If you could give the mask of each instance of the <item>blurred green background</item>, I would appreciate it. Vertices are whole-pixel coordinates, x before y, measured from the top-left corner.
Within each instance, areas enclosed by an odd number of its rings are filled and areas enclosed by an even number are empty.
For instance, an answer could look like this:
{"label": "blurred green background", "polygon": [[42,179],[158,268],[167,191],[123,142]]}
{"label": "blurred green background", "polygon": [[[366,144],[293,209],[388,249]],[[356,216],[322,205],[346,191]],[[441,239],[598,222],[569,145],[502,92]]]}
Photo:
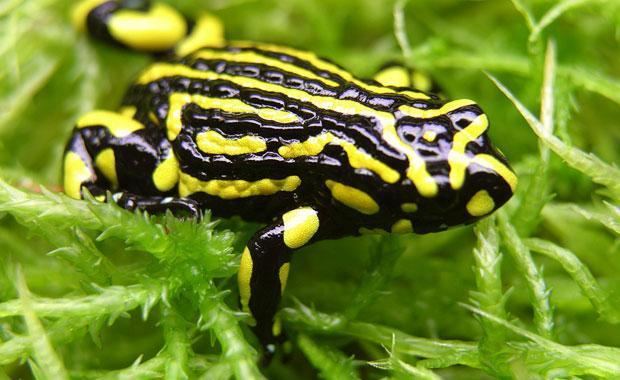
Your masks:
{"label": "blurred green background", "polygon": [[[492,141],[504,152],[519,174],[519,192],[498,217],[478,225],[426,236],[368,237],[318,243],[296,254],[284,302],[284,326],[292,341],[289,355],[279,356],[262,373],[273,379],[352,378],[519,378],[620,377],[620,297],[620,208],[620,148],[620,1],[573,0],[383,1],[368,0],[208,1],[169,1],[189,16],[208,10],[223,19],[228,39],[272,42],[313,51],[336,62],[360,77],[369,77],[386,61],[401,60],[432,75],[448,98],[473,98],[489,115]],[[39,185],[58,192],[63,147],[78,115],[96,108],[115,109],[129,83],[152,58],[92,41],[74,31],[68,18],[71,2],[47,0],[0,0],[0,179],[0,291],[0,377],[145,378],[217,378],[259,376],[255,363],[254,340],[237,314],[235,270],[241,248],[255,226],[236,221],[201,226],[160,217],[149,221],[104,205],[70,201],[40,192]],[[557,137],[538,138],[519,111],[484,72],[494,76]],[[145,322],[139,308],[157,303]],[[205,270],[204,278],[194,279],[192,269]],[[238,334],[229,342],[223,329]],[[550,94],[543,103],[541,89]]]}

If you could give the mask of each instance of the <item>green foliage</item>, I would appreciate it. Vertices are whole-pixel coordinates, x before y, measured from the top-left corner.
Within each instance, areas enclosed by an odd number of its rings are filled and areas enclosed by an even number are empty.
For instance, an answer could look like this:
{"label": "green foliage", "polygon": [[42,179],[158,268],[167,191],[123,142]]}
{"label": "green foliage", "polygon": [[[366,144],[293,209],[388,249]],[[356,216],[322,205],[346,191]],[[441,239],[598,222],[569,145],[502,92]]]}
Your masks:
{"label": "green foliage", "polygon": [[620,2],[592,0],[433,1],[303,0],[286,1],[184,0],[175,3],[189,15],[208,9],[224,19],[229,39],[272,41],[315,51],[366,77],[387,60],[399,59],[436,77],[449,98],[472,98],[482,105],[492,122],[491,135],[519,173],[517,196],[501,211],[474,226],[429,236],[370,237],[318,243],[295,256],[281,314],[290,342],[266,369],[258,364],[257,346],[238,307],[235,280],[241,247],[255,226],[234,220],[219,222],[208,216],[201,222],[127,212],[112,204],[72,200],[57,192],[63,145],[77,115],[95,108],[114,108],[132,77],[147,64],[149,58],[87,40],[73,31],[67,16],[72,2],[56,0],[0,0],[0,331],[0,378],[82,379],[157,378],[251,379],[326,378],[502,378],[612,378],[620,376],[620,276],[620,188],[619,151],[620,59],[617,48]]}

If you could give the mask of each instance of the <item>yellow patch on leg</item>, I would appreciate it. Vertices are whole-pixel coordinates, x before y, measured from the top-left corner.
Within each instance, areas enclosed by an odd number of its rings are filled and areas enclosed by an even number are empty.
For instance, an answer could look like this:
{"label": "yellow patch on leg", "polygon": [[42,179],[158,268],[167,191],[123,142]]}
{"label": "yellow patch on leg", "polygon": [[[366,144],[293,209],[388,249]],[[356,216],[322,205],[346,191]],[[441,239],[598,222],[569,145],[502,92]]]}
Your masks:
{"label": "yellow patch on leg", "polygon": [[219,47],[225,45],[224,30],[224,26],[218,18],[210,14],[203,14],[198,19],[190,35],[177,46],[176,53],[180,56],[184,56],[202,47]]}
{"label": "yellow patch on leg", "polygon": [[307,243],[312,238],[319,228],[319,219],[316,210],[309,207],[304,207],[285,213],[283,216],[284,227],[283,240],[287,247],[294,249],[301,247]]}
{"label": "yellow patch on leg", "polygon": [[97,167],[110,182],[114,190],[118,187],[118,180],[116,166],[116,161],[114,152],[112,148],[106,148],[99,153],[95,159],[95,163]]}
{"label": "yellow patch on leg", "polygon": [[170,190],[178,183],[179,179],[179,174],[180,170],[178,161],[172,150],[170,150],[167,158],[160,163],[153,173],[152,177],[154,185],[158,190],[162,192],[166,192]]}
{"label": "yellow patch on leg", "polygon": [[413,229],[411,221],[406,219],[400,219],[392,225],[391,230],[392,233],[396,233],[400,234],[409,233],[413,232]]}
{"label": "yellow patch on leg", "polygon": [[384,69],[379,72],[374,76],[374,80],[385,86],[407,87],[411,87],[411,78],[409,74],[409,70],[407,68],[400,66],[391,66]]}
{"label": "yellow patch on leg", "polygon": [[277,337],[281,335],[282,329],[281,318],[280,320],[279,316],[276,316],[274,319],[274,323],[272,327],[272,334]]}
{"label": "yellow patch on leg", "polygon": [[432,79],[427,75],[423,73],[415,70],[411,76],[411,84],[413,88],[426,92],[432,91],[433,84]]}
{"label": "yellow patch on leg", "polygon": [[280,267],[279,272],[279,277],[281,289],[281,293],[283,293],[286,287],[288,276],[289,275],[290,263],[285,263]]}
{"label": "yellow patch on leg", "polygon": [[[284,263],[279,270],[279,277],[281,290],[281,294],[283,293],[286,287],[290,267],[290,263]],[[274,323],[272,327],[272,332],[275,337],[280,336],[282,332],[282,327],[281,318],[276,315],[274,319]]]}
{"label": "yellow patch on leg", "polygon": [[65,156],[64,163],[64,192],[70,197],[76,199],[81,199],[81,187],[83,183],[94,180],[94,175],[87,165],[77,153],[69,151]]}
{"label": "yellow patch on leg", "polygon": [[242,255],[238,275],[238,284],[242,309],[245,312],[250,313],[249,306],[249,302],[251,295],[251,288],[250,284],[253,267],[253,261],[249,250],[246,246]]}

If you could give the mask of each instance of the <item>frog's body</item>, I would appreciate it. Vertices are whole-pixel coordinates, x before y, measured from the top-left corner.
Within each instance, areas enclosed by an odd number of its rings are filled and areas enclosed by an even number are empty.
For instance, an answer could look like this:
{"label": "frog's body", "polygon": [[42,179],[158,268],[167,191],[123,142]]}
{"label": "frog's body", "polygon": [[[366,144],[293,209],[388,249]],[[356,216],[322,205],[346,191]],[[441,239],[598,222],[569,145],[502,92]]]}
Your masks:
{"label": "frog's body", "polygon": [[[177,43],[176,53],[146,69],[128,91],[119,112],[96,111],[81,117],[66,150],[64,172],[66,193],[80,199],[84,187],[97,197],[111,190],[117,202],[128,209],[187,211],[198,216],[203,209],[211,209],[216,217],[238,215],[247,220],[269,224],[252,237],[241,259],[239,282],[242,307],[256,319],[255,331],[263,344],[269,345],[280,332],[274,317],[286,281],[291,252],[315,241],[381,230],[395,232],[432,232],[471,222],[490,213],[510,199],[517,182],[504,157],[493,148],[487,136],[488,120],[476,103],[468,100],[445,101],[412,88],[388,86],[355,78],[345,70],[313,54],[284,47],[242,42],[225,44],[215,37],[222,34],[211,17],[202,18],[185,41],[151,41],[132,28],[131,39],[122,38],[123,24],[114,18],[125,11],[124,17],[162,17],[169,21],[156,23],[183,29],[169,32],[184,36],[183,19],[170,9],[159,5],[158,13],[146,2],[127,12],[123,1],[87,1],[80,6],[77,16],[92,34],[144,50],[169,50]],[[382,83],[409,85],[401,73],[382,73]],[[114,32],[106,29],[113,21],[117,24]]]}

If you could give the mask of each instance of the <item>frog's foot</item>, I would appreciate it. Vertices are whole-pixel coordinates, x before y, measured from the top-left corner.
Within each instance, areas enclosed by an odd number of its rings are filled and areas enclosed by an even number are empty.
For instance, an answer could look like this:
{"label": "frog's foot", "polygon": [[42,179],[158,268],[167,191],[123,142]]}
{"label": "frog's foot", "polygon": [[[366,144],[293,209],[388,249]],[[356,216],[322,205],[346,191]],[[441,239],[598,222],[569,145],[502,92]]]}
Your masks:
{"label": "frog's foot", "polygon": [[324,214],[311,207],[300,207],[284,214],[272,224],[257,232],[250,240],[242,255],[238,277],[239,283],[240,300],[243,311],[250,313],[254,321],[253,330],[263,347],[266,360],[274,354],[279,344],[286,340],[283,335],[280,319],[276,315],[281,296],[285,288],[289,270],[289,264],[292,252],[310,243],[327,238],[332,238],[329,228],[329,223],[321,224],[320,220],[328,219]]}
{"label": "frog's foot", "polygon": [[120,206],[128,210],[140,210],[145,211],[150,214],[161,214],[167,211],[171,212],[176,216],[187,215],[198,220],[202,219],[203,214],[199,203],[192,199],[162,196],[143,196],[125,192],[119,192],[112,195],[112,199]]}

